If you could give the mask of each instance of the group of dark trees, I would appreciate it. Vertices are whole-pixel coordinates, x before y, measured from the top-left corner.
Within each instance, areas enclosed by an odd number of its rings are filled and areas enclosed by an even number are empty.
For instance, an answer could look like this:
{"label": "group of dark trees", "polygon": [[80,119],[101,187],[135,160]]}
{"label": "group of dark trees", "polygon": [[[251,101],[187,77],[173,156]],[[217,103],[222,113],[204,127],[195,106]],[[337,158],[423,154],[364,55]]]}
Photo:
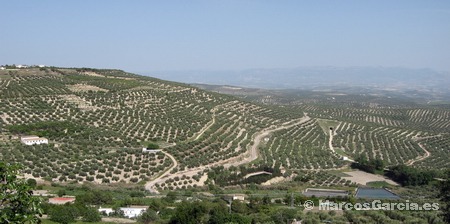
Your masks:
{"label": "group of dark trees", "polygon": [[[243,166],[237,167],[231,167],[228,169],[226,169],[222,166],[212,168],[208,173],[208,179],[213,180],[216,185],[223,186],[235,185],[244,184],[252,184],[250,183],[259,184],[265,182],[272,178],[282,175],[280,169],[267,166],[263,164],[257,167],[247,167]],[[247,178],[243,178],[247,175],[252,173],[261,172],[261,171],[268,172],[262,174],[251,176]],[[272,174],[266,174],[270,172]]]}
{"label": "group of dark trees", "polygon": [[226,204],[222,202],[213,203],[209,202],[182,202],[177,208],[174,214],[168,223],[173,224],[186,224],[209,223],[251,223],[251,219],[243,215],[235,213],[230,214],[229,209]]}
{"label": "group of dark trees", "polygon": [[385,166],[384,162],[380,159],[379,158],[371,160],[367,160],[367,158],[363,155],[362,155],[357,158],[356,158],[355,162],[351,164],[351,167],[355,169],[359,169],[365,171],[365,172],[374,173],[383,171]]}
{"label": "group of dark trees", "polygon": [[7,126],[9,131],[14,134],[32,134],[40,136],[57,137],[61,137],[62,135],[73,134],[73,133],[82,131],[86,128],[70,122],[64,121],[63,122],[59,121],[45,121],[43,122],[39,122],[31,124],[11,125]]}
{"label": "group of dark trees", "polygon": [[[112,137],[117,138],[119,135],[113,131],[108,131],[103,129],[81,125],[74,122],[68,121],[42,121],[37,123],[10,125],[6,126],[9,132],[13,134],[19,134],[34,135],[46,137],[53,139],[51,140],[60,139],[64,139],[67,141],[70,139],[78,139],[77,144],[83,144],[92,145],[95,141],[99,142],[106,137]],[[104,143],[102,140],[102,144]]]}
{"label": "group of dark trees", "polygon": [[96,205],[112,204],[113,202],[113,197],[111,193],[107,191],[93,190],[88,191],[90,192],[86,192],[83,194],[79,195],[76,197],[76,201],[83,204]]}
{"label": "group of dark trees", "polygon": [[53,221],[59,223],[65,224],[72,223],[81,218],[82,221],[87,222],[97,222],[101,221],[101,216],[96,208],[82,203],[77,201],[75,204],[55,205],[45,204],[44,209],[45,213],[48,214],[48,218]]}
{"label": "group of dark trees", "polygon": [[[290,223],[296,220],[302,220],[302,223],[322,223],[327,221],[330,222],[336,214],[335,212],[327,213],[321,213],[317,217],[315,214],[303,212],[299,207],[273,206],[270,197],[266,195],[265,197],[252,196],[248,199],[249,203],[238,201],[232,201],[231,205],[222,200],[207,201],[183,202],[177,205],[177,208],[171,216],[168,223],[172,224],[191,223],[206,223],[210,224],[221,223],[241,223],[245,224],[256,223]],[[289,193],[284,199],[280,199],[279,205],[281,205],[283,202],[289,204],[291,200]]]}
{"label": "group of dark trees", "polygon": [[160,147],[158,144],[154,143],[148,143],[147,145],[147,149],[159,149]]}
{"label": "group of dark trees", "polygon": [[434,171],[422,170],[404,165],[398,165],[393,167],[392,167],[388,173],[387,174],[390,178],[404,186],[414,186],[427,185],[435,178],[436,174]]}
{"label": "group of dark trees", "polygon": [[[427,170],[423,170],[408,166],[404,165],[396,165],[398,166],[391,167],[389,171],[386,172],[386,175],[403,186],[413,186],[428,185],[436,176],[436,172]],[[376,173],[383,172],[384,168],[384,164],[381,159],[367,160],[365,156],[359,156],[351,166],[353,168],[362,170],[366,172],[372,173]]]}

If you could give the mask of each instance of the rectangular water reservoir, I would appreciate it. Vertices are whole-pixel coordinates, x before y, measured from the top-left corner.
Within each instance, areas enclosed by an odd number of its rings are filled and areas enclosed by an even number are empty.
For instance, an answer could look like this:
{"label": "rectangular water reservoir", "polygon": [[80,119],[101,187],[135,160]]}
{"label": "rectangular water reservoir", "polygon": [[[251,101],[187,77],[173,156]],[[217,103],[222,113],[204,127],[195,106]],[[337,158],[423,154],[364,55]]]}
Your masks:
{"label": "rectangular water reservoir", "polygon": [[356,195],[356,198],[375,199],[400,199],[400,197],[386,189],[382,188],[358,188]]}

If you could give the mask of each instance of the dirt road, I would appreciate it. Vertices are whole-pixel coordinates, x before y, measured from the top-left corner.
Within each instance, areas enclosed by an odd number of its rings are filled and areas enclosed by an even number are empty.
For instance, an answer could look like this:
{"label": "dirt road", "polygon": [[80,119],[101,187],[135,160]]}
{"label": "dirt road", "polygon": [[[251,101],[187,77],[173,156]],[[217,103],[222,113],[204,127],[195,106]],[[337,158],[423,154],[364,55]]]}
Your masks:
{"label": "dirt road", "polygon": [[[233,162],[225,164],[224,166],[227,167],[234,166],[238,166],[249,163],[257,159],[259,153],[258,148],[261,142],[261,140],[268,136],[270,134],[274,132],[292,127],[306,122],[310,120],[311,119],[309,116],[305,115],[305,116],[301,118],[294,121],[287,122],[278,127],[275,127],[267,128],[258,133],[254,137],[253,143],[254,142],[250,149],[247,153],[237,157],[235,158],[239,160],[237,160]],[[239,158],[243,158],[240,161]]]}
{"label": "dirt road", "polygon": [[[218,106],[216,106],[216,107],[212,109],[213,115],[212,113],[212,118],[211,122],[209,122],[206,126],[201,129],[201,130],[197,135],[197,136],[193,138],[194,141],[199,139],[205,132],[207,130],[212,127],[215,123],[216,122],[215,113],[217,110]],[[221,106],[223,105],[218,105]]]}
{"label": "dirt road", "polygon": [[163,153],[171,159],[173,164],[171,168],[167,170],[162,174],[158,177],[153,180],[150,181],[146,183],[145,188],[147,190],[148,190],[153,193],[160,193],[154,188],[153,187],[154,185],[159,182],[160,179],[166,176],[168,176],[170,175],[172,170],[176,168],[178,165],[178,163],[174,157],[170,154],[166,152],[162,151]]}
{"label": "dirt road", "polygon": [[329,138],[329,147],[332,152],[335,153],[335,151],[332,144],[333,140],[334,133],[333,135],[333,130],[330,129],[329,132],[330,137]]}
{"label": "dirt road", "polygon": [[405,164],[408,166],[410,166],[417,162],[427,159],[431,154],[428,150],[427,151],[421,143],[418,143],[419,147],[425,152],[425,155],[417,157],[418,158],[410,160]]}
{"label": "dirt road", "polygon": [[[305,116],[299,119],[285,123],[280,126],[276,127],[271,127],[264,129],[253,136],[253,144],[250,148],[246,153],[236,157],[199,167],[193,168],[186,170],[177,172],[172,174],[170,173],[178,164],[174,157],[168,153],[164,152],[173,161],[174,165],[168,170],[158,177],[151,181],[147,182],[145,188],[151,192],[155,193],[159,193],[154,186],[158,184],[164,183],[167,179],[184,176],[191,176],[203,171],[208,168],[222,165],[227,168],[233,166],[238,166],[249,163],[257,159],[259,153],[258,148],[265,137],[274,132],[292,127],[306,122],[310,120],[311,118],[305,114]],[[202,182],[200,184],[196,184],[201,187]]]}

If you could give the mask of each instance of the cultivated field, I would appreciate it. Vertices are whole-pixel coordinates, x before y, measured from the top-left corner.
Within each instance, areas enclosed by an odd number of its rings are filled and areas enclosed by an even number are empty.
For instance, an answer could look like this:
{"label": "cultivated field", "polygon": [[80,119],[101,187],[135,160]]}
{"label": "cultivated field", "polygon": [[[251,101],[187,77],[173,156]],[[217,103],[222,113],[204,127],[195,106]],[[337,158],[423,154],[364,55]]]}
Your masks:
{"label": "cultivated field", "polygon": [[[234,97],[206,91],[187,85],[140,76],[116,70],[79,69],[51,68],[8,69],[0,72],[0,160],[23,163],[25,173],[32,177],[59,182],[93,182],[106,184],[119,182],[147,184],[147,189],[164,190],[192,188],[213,183],[215,179],[223,185],[247,184],[253,181],[266,184],[293,180],[305,176],[313,186],[349,185],[360,180],[343,178],[328,172],[345,169],[351,162],[342,160],[343,156],[350,159],[363,155],[370,159],[381,158],[388,166],[402,164],[430,169],[442,169],[449,166],[450,147],[450,109],[445,106],[428,106],[360,96],[343,95],[302,97],[290,100],[267,97],[255,102]],[[26,146],[19,142],[20,135],[38,135],[49,139],[50,145]],[[142,150],[149,142],[161,145],[162,152],[143,154]],[[269,176],[247,174],[271,171]]]}

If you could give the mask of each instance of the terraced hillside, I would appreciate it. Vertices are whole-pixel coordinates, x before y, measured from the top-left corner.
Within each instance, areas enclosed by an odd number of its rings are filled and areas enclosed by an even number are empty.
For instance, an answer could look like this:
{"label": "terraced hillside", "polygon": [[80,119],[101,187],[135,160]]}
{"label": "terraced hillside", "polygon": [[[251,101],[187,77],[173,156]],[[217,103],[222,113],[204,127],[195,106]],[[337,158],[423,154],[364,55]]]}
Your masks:
{"label": "terraced hillside", "polygon": [[328,147],[328,135],[323,132],[315,119],[313,119],[303,124],[297,125],[285,130],[274,133],[267,141],[263,150],[262,160],[266,163],[274,167],[284,169],[299,169],[303,170],[324,169],[329,169],[341,167],[343,164],[339,157],[332,153]]}
{"label": "terraced hillside", "polygon": [[363,108],[352,108],[347,105],[337,105],[331,104],[326,106],[322,105],[304,106],[299,107],[313,116],[335,120],[341,122],[335,129],[335,134],[333,145],[346,155],[353,157],[364,155],[368,158],[381,158],[387,165],[406,164],[428,168],[443,168],[450,167],[450,162],[448,159],[450,155],[450,151],[446,142],[445,138],[450,132],[450,110],[445,107],[437,106],[416,105],[414,104],[400,108],[393,108],[389,105],[359,103],[358,106]]}
{"label": "terraced hillside", "polygon": [[[348,97],[340,101],[314,100],[266,105],[238,99],[234,97],[201,90],[195,87],[136,75],[117,70],[51,68],[4,69],[0,73],[0,159],[23,163],[26,176],[59,182],[73,181],[78,182],[88,181],[100,183],[131,182],[145,182],[147,189],[152,191],[202,186],[215,169],[229,169],[230,176],[250,178],[253,174],[238,170],[238,166],[245,166],[256,172],[261,172],[262,167],[275,171],[273,178],[293,178],[304,175],[313,176],[313,183],[318,186],[350,183],[326,172],[345,168],[350,162],[342,160],[343,156],[351,159],[363,154],[368,158],[382,158],[388,165],[403,164],[438,169],[450,166],[449,156],[450,110],[445,107],[382,104]],[[38,135],[49,139],[49,145],[27,146],[19,142],[22,135]],[[162,151],[149,153],[141,150],[150,143],[157,143]],[[233,179],[227,183],[238,183]]]}
{"label": "terraced hillside", "polygon": [[[326,169],[332,169],[339,166],[338,158],[343,156],[353,158],[363,155],[368,159],[380,158],[388,165],[405,164],[429,169],[450,167],[448,136],[450,132],[450,107],[446,104],[426,104],[414,102],[412,97],[407,99],[373,94],[350,94],[343,92],[325,92],[285,90],[264,90],[240,88],[234,88],[230,94],[266,105],[275,105],[280,107],[303,111],[313,118],[320,120],[326,120],[334,124],[324,128],[319,122],[309,127],[321,126],[325,133],[299,127],[295,130],[276,133],[265,147],[263,157],[266,162],[276,164],[272,161],[278,161],[276,167],[292,167],[292,164],[302,164],[296,169],[315,169],[319,167]],[[300,155],[308,152],[308,150],[299,150],[306,145],[314,148],[306,158]],[[333,126],[331,146],[327,144],[330,134],[327,130]],[[326,149],[332,149],[332,156],[326,154]],[[321,162],[315,164],[308,160],[320,160]],[[298,158],[302,158],[298,163],[290,161]],[[216,86],[212,90],[223,89]]]}
{"label": "terraced hillside", "polygon": [[[255,133],[267,127],[274,126],[303,116],[303,112],[262,106],[236,100],[232,97],[206,92],[193,87],[135,75],[116,70],[74,69],[55,68],[33,68],[27,69],[0,71],[0,124],[3,140],[0,144],[2,160],[17,161],[25,165],[25,172],[31,176],[56,181],[91,181],[107,183],[123,181],[128,182],[136,182],[152,179],[171,169],[173,173],[238,157],[246,152],[250,146]],[[49,139],[50,145],[30,146],[21,145],[18,138],[23,135],[38,135]],[[151,142],[158,143],[167,153],[142,153],[142,147]]]}

